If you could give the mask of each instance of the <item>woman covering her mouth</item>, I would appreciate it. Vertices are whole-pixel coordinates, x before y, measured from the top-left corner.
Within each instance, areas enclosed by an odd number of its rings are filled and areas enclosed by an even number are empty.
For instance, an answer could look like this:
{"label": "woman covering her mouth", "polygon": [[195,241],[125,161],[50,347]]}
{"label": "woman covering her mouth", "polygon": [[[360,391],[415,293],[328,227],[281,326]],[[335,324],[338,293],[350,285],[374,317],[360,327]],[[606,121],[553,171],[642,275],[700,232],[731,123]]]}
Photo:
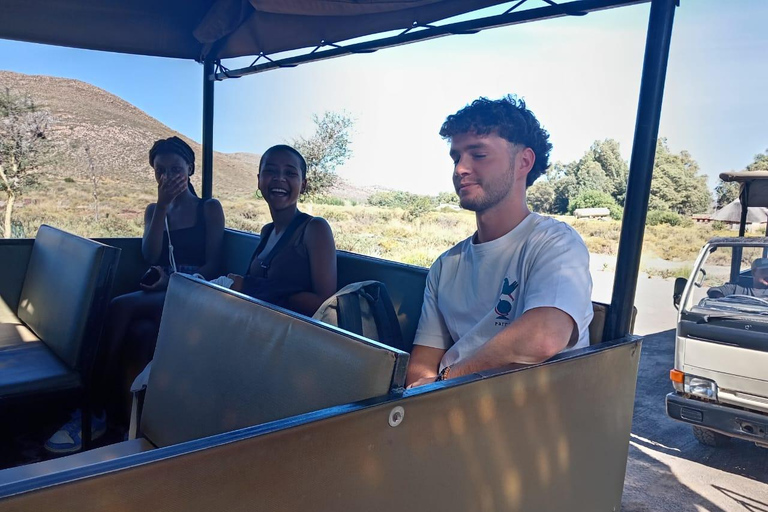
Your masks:
{"label": "woman covering her mouth", "polygon": [[231,289],[311,317],[322,303],[336,291],[337,280],[336,253],[332,230],[322,217],[313,217],[299,211],[297,205],[299,197],[306,189],[306,161],[298,151],[286,144],[270,147],[263,155],[259,166],[258,187],[269,207],[272,221],[261,230],[261,241],[254,254],[245,276],[228,274],[233,281]]}

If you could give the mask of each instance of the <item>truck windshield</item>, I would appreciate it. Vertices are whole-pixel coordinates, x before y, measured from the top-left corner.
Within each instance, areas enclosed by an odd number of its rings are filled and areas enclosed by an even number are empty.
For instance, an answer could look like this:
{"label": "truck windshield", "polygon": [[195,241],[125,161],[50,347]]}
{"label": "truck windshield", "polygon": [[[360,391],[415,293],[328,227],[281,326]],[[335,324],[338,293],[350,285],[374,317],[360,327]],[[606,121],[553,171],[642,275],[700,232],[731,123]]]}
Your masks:
{"label": "truck windshield", "polygon": [[[694,285],[691,292],[691,300],[686,302],[686,308],[689,312],[706,315],[709,320],[742,316],[759,317],[768,323],[768,256],[768,246],[715,245],[711,248],[694,277]],[[739,261],[738,272],[732,271],[732,261]]]}

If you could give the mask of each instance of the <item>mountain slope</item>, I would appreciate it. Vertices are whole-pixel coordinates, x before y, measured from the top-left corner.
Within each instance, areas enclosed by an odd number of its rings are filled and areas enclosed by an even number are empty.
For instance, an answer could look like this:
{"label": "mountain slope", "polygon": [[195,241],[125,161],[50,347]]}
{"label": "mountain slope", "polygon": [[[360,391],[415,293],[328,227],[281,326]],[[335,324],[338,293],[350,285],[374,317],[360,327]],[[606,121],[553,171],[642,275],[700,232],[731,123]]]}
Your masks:
{"label": "mountain slope", "polygon": [[[49,135],[53,148],[42,171],[50,178],[89,178],[91,173],[86,150],[90,152],[95,171],[107,182],[117,182],[137,191],[151,192],[156,185],[147,158],[148,151],[155,140],[175,135],[187,141],[195,152],[198,172],[201,167],[201,145],[174,131],[131,104],[97,87],[77,80],[0,71],[0,89],[8,88],[14,93],[28,95],[41,107],[51,112],[54,120]],[[214,188],[216,195],[239,196],[251,195],[255,190],[259,155],[247,153],[226,154],[216,152],[214,156],[215,180]],[[193,177],[193,183],[200,188],[200,172]]]}

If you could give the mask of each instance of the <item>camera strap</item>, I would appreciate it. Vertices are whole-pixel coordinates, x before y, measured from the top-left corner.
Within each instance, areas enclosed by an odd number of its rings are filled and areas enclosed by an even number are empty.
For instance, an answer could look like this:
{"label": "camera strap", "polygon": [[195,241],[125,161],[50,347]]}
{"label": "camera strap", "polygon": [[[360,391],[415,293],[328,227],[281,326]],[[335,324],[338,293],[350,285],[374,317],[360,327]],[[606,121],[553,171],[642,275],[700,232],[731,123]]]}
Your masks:
{"label": "camera strap", "polygon": [[176,262],[175,262],[173,246],[171,240],[167,214],[164,218],[165,224],[165,228],[168,239],[169,257],[169,261],[171,268],[174,273],[177,272]]}

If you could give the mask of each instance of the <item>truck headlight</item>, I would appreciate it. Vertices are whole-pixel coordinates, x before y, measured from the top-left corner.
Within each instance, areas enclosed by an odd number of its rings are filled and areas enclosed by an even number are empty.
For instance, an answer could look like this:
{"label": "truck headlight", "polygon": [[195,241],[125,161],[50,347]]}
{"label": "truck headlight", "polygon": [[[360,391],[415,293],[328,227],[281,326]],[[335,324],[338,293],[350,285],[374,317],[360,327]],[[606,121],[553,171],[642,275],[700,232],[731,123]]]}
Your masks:
{"label": "truck headlight", "polygon": [[684,392],[692,395],[711,400],[717,400],[717,384],[712,380],[700,377],[689,375],[685,375],[684,384]]}

